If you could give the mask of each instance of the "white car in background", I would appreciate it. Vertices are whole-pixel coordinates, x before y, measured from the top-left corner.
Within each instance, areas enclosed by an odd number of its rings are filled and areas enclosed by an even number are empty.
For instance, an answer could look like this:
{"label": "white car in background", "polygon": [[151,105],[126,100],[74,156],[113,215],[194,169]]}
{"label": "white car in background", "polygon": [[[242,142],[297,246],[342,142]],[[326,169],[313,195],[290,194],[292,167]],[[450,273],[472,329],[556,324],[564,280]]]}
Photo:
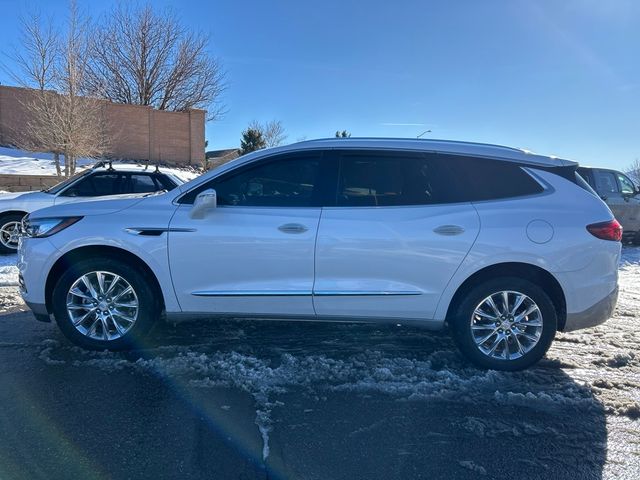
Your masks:
{"label": "white car in background", "polygon": [[194,315],[410,323],[436,329],[448,324],[461,351],[478,366],[506,370],[522,369],[542,358],[557,332],[595,326],[610,317],[616,303],[622,230],[609,209],[576,172],[576,163],[500,146],[432,140],[335,139],[304,142],[245,155],[163,195],[54,206],[26,217],[18,264],[23,298],[40,320],[49,321],[51,313],[66,336],[76,344],[93,349],[120,349],[134,346],[165,311],[168,318]]}
{"label": "white car in background", "polygon": [[17,250],[22,218],[27,214],[42,208],[69,202],[86,200],[93,197],[140,193],[149,193],[164,190],[170,190],[185,182],[177,173],[157,170],[153,167],[138,166],[130,164],[102,163],[94,167],[64,181],[48,189],[40,191],[9,193],[0,194],[0,254],[15,253]]}

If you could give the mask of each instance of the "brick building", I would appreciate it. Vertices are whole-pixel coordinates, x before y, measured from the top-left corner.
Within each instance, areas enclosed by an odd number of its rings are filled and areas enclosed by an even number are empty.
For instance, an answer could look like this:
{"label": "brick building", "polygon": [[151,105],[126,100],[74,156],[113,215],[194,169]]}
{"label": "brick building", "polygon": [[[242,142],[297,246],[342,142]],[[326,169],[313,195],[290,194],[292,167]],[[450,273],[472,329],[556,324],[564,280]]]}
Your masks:
{"label": "brick building", "polygon": [[[110,140],[110,157],[118,159],[145,160],[180,165],[202,165],[205,157],[205,111],[196,109],[183,112],[173,112],[156,110],[150,107],[133,105],[118,104],[101,99],[105,122]],[[20,132],[24,132],[30,112],[25,107],[33,94],[33,90],[15,87],[0,86],[0,145],[17,145]]]}

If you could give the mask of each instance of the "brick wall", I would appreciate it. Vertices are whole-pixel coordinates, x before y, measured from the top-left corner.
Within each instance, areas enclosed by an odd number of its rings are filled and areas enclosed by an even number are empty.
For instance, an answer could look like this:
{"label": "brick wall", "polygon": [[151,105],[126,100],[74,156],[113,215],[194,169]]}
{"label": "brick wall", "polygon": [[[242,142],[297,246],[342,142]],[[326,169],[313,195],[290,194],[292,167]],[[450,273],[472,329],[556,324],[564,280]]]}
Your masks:
{"label": "brick wall", "polygon": [[[111,137],[110,157],[120,159],[143,160],[157,161],[179,165],[202,165],[205,154],[205,134],[204,130],[205,114],[204,110],[192,110],[185,112],[172,112],[155,110],[149,107],[118,104],[103,100],[105,121]],[[14,87],[0,86],[0,144],[9,145],[19,144],[20,132],[25,131],[29,113],[24,106],[32,96],[32,90]]]}
{"label": "brick wall", "polygon": [[56,184],[63,180],[59,177],[55,176],[22,175],[2,174],[0,177],[0,190],[12,192],[29,191],[35,190],[38,191]]}

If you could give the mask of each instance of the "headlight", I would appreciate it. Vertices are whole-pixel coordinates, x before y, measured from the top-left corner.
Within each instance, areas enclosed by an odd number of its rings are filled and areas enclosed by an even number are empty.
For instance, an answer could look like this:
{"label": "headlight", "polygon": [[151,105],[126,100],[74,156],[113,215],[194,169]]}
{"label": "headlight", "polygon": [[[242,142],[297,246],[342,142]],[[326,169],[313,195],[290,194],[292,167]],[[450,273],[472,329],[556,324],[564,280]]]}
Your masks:
{"label": "headlight", "polygon": [[84,217],[57,217],[32,219],[28,214],[23,220],[23,233],[28,237],[37,238],[48,237],[57,233],[72,225],[82,219]]}

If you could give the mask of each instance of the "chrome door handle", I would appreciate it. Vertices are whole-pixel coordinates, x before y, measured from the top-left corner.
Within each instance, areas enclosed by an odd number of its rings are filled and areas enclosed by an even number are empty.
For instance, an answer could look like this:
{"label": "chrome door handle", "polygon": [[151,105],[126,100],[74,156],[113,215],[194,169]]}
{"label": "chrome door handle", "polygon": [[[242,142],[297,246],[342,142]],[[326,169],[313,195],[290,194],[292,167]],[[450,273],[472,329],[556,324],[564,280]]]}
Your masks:
{"label": "chrome door handle", "polygon": [[287,223],[289,224],[284,224],[278,227],[278,230],[282,231],[284,233],[294,234],[298,234],[306,232],[308,229],[307,227],[301,224],[295,223]]}
{"label": "chrome door handle", "polygon": [[462,234],[466,230],[462,227],[457,225],[443,225],[435,228],[433,231],[437,234],[445,236],[454,236]]}

